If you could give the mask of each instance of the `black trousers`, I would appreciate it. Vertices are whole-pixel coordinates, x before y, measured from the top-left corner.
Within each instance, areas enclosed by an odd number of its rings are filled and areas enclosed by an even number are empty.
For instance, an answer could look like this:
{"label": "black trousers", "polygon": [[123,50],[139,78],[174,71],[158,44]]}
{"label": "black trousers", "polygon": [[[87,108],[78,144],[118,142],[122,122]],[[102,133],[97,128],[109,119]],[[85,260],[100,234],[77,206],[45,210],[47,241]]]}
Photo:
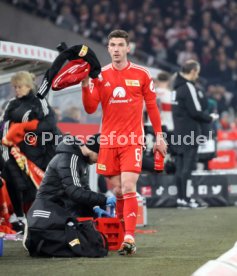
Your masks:
{"label": "black trousers", "polygon": [[175,173],[176,179],[176,183],[178,191],[178,198],[187,200],[187,181],[192,178],[191,177],[191,172],[196,169],[197,159],[197,152],[198,148],[196,147],[189,147],[185,152],[181,154],[177,154],[175,157],[176,169],[176,175]]}
{"label": "black trousers", "polygon": [[23,203],[30,202],[32,202],[35,198],[36,193],[36,189],[34,185],[28,176],[22,171],[20,169],[16,163],[16,161],[11,157],[5,164],[3,175],[6,181],[6,184],[10,199],[15,213],[18,217],[22,217],[24,214],[23,207]]}

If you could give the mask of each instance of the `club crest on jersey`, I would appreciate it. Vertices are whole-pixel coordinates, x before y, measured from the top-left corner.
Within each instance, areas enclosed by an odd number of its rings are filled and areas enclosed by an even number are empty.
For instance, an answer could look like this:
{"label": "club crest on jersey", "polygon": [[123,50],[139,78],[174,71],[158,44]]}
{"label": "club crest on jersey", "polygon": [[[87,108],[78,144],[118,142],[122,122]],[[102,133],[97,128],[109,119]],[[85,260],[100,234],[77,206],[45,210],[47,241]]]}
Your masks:
{"label": "club crest on jersey", "polygon": [[98,163],[97,165],[99,170],[107,171],[106,170],[106,165],[104,164]]}
{"label": "club crest on jersey", "polygon": [[124,88],[122,87],[116,87],[113,91],[113,97],[116,98],[124,98],[126,96],[126,92]]}
{"label": "club crest on jersey", "polygon": [[85,45],[83,45],[79,53],[78,54],[79,57],[83,57],[87,54],[88,50],[88,47]]}
{"label": "club crest on jersey", "polygon": [[127,86],[134,86],[139,87],[140,85],[140,84],[139,80],[134,80],[126,79],[125,82]]}
{"label": "club crest on jersey", "polygon": [[153,80],[151,80],[149,87],[152,92],[156,93],[156,92]]}

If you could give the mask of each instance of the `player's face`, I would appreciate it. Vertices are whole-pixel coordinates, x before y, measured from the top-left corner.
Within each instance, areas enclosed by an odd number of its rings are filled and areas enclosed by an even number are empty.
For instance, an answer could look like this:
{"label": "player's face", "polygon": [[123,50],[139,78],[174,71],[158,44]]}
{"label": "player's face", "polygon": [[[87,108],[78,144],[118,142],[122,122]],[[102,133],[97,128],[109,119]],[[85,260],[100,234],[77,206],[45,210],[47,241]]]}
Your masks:
{"label": "player's face", "polygon": [[19,98],[23,97],[24,96],[28,95],[31,89],[27,85],[20,83],[15,83],[13,86],[15,90],[16,94],[16,97]]}
{"label": "player's face", "polygon": [[130,48],[127,43],[125,39],[123,38],[112,38],[109,40],[108,49],[109,53],[112,59],[112,62],[122,62],[127,60],[127,55],[130,50]]}

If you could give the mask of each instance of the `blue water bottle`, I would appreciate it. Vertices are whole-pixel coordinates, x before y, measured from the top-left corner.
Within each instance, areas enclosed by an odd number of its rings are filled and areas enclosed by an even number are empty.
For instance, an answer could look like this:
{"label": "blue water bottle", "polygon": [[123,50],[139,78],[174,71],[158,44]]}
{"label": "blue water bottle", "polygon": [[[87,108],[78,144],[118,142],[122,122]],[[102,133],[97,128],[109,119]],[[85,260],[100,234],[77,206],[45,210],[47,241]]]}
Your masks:
{"label": "blue water bottle", "polygon": [[3,242],[4,233],[1,232],[0,235],[0,257],[3,256],[3,246],[4,240]]}

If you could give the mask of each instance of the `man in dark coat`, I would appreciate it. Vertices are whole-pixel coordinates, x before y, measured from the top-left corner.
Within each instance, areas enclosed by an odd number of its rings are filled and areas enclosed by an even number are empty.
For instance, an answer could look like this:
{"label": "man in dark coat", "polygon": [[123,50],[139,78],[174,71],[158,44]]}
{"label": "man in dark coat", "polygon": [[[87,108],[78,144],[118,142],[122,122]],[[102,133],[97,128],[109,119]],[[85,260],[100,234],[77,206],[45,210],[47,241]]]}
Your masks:
{"label": "man in dark coat", "polygon": [[[90,217],[96,215],[102,216],[109,214],[100,207],[108,205],[115,208],[116,199],[114,196],[108,197],[102,194],[92,191],[89,186],[88,179],[88,165],[96,162],[99,150],[99,134],[90,137],[85,144],[76,139],[73,141],[64,139],[58,146],[56,150],[56,154],[49,164],[42,182],[37,194],[34,202],[28,212],[27,217],[27,227],[25,233],[24,240],[26,246],[31,254],[38,248],[42,242],[54,251],[52,255],[57,256],[57,246],[62,246],[62,236],[65,230],[68,222],[71,218],[75,221],[77,217]],[[64,238],[66,244],[66,236]],[[50,245],[55,245],[51,248]],[[55,233],[52,235],[49,233]]]}
{"label": "man in dark coat", "polygon": [[61,206],[69,211],[72,216],[89,217],[94,216],[93,207],[96,206],[105,206],[109,198],[107,198],[102,194],[91,191],[89,184],[88,164],[96,163],[99,150],[99,142],[98,144],[99,135],[90,136],[90,138],[85,145],[80,141],[76,139],[72,141],[65,139],[57,146],[55,157],[50,162],[45,173],[44,177],[36,196],[36,200],[30,210],[35,209],[39,201],[51,201]]}
{"label": "man in dark coat", "polygon": [[200,206],[195,200],[188,197],[186,193],[188,180],[191,180],[191,173],[196,164],[198,146],[202,141],[199,140],[201,133],[201,123],[205,122],[208,123],[219,118],[217,114],[208,114],[202,110],[197,90],[195,87],[194,82],[198,79],[200,71],[200,66],[198,62],[193,60],[187,60],[183,66],[180,73],[178,73],[174,81],[174,89],[172,97],[172,106],[174,126],[174,134],[171,143],[176,155],[176,182],[178,190],[178,198],[177,203],[178,207],[189,207],[196,208]]}

